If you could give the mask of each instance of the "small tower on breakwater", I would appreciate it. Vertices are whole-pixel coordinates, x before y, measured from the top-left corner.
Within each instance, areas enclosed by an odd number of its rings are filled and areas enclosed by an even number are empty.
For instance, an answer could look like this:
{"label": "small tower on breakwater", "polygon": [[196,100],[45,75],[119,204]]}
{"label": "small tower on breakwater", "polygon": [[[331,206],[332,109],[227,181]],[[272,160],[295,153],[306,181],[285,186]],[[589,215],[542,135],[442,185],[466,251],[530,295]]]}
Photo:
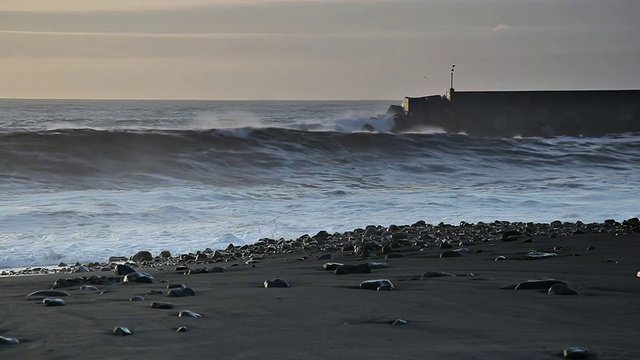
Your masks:
{"label": "small tower on breakwater", "polygon": [[446,98],[450,101],[452,101],[455,93],[454,84],[454,78],[455,64],[452,64],[451,70],[450,73],[450,88],[447,92],[446,94]]}

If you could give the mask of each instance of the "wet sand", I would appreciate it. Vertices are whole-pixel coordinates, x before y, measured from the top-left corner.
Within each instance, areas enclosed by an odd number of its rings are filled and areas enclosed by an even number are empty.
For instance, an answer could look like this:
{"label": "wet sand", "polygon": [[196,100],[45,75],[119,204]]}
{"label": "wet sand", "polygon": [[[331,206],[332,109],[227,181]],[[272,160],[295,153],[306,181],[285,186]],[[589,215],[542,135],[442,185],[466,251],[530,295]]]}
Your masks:
{"label": "wet sand", "polygon": [[[519,238],[513,241],[471,242],[463,245],[453,244],[452,250],[467,248],[460,257],[442,259],[440,246],[398,246],[393,250],[406,256],[387,260],[379,250],[376,257],[361,258],[352,251],[298,250],[283,254],[268,254],[252,265],[246,264],[247,258],[206,264],[187,264],[190,268],[225,266],[228,272],[186,275],[171,264],[137,269],[153,275],[154,284],[124,283],[96,286],[105,293],[79,290],[78,286],[57,289],[69,292],[65,307],[44,307],[41,298],[26,298],[30,292],[51,288],[56,279],[95,275],[113,277],[114,272],[101,272],[5,277],[1,278],[0,335],[20,340],[18,345],[0,345],[0,357],[7,359],[70,359],[90,357],[104,359],[228,358],[233,359],[553,359],[562,358],[563,348],[582,345],[591,351],[590,359],[640,359],[640,301],[640,234],[591,233],[554,237],[542,235]],[[550,295],[544,290],[512,290],[512,285],[541,276],[565,281],[581,294],[573,296]],[[332,261],[348,264],[361,264],[369,261],[389,263],[388,269],[374,269],[371,273],[336,275],[324,269],[323,264]],[[175,298],[163,294],[149,295],[150,290],[167,290],[167,284],[184,284],[195,291],[195,296]],[[375,291],[358,289],[360,282],[373,279],[388,279],[395,285],[395,291]],[[554,257],[532,260],[519,260],[532,249],[557,253]],[[263,281],[276,278],[288,281],[290,288],[264,288]],[[152,301],[169,301],[177,305],[173,310],[152,309]],[[428,271],[450,272],[458,276],[420,278]],[[122,337],[112,334],[116,326],[128,327],[134,335]],[[190,310],[203,314],[202,318],[177,317],[179,310]],[[316,260],[316,256],[332,253],[332,260]],[[145,301],[131,303],[130,297],[142,295]],[[186,326],[189,332],[176,333],[179,326]],[[390,325],[397,319],[406,320],[406,324]],[[494,261],[499,256],[505,256],[506,260]]]}

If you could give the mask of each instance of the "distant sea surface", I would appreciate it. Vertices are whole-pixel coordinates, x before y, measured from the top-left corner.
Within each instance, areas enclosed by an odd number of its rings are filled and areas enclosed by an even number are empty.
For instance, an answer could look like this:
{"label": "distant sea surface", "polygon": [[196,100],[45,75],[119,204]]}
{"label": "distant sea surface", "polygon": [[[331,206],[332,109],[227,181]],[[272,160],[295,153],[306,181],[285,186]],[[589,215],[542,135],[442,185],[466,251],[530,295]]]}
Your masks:
{"label": "distant sea surface", "polygon": [[[290,239],[324,230],[340,232],[370,225],[411,224],[421,219],[429,223],[489,222],[499,220],[532,222],[621,220],[640,216],[640,134],[624,134],[595,138],[483,138],[437,132],[390,134],[390,120],[372,117],[384,113],[392,101],[300,102],[0,100],[0,268],[98,260],[103,262],[110,256],[130,256],[139,250],[187,252],[255,242],[262,237]],[[372,123],[380,132],[373,133],[359,131],[365,123]]]}

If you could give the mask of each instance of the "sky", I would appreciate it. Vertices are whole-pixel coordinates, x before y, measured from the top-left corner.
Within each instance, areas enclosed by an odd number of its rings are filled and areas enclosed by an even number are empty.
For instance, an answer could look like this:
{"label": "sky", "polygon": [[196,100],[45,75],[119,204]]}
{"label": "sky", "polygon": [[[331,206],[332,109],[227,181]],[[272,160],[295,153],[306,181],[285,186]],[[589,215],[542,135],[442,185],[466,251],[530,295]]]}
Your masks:
{"label": "sky", "polygon": [[444,93],[449,88],[451,64],[455,64],[455,90],[626,89],[640,89],[640,0],[225,0],[0,0],[0,98],[283,100],[385,100]]}

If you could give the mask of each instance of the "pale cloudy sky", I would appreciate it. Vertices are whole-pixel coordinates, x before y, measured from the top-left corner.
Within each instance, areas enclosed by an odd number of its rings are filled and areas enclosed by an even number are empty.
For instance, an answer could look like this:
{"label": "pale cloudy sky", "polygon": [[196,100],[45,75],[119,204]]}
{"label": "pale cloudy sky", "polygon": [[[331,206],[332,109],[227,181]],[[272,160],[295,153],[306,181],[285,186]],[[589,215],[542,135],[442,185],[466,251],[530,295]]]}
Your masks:
{"label": "pale cloudy sky", "polygon": [[640,88],[640,0],[279,0],[0,0],[0,97],[11,98],[248,99],[400,99],[406,95],[442,94],[449,86],[449,71],[452,63],[456,63],[456,88],[460,90],[579,89]]}

